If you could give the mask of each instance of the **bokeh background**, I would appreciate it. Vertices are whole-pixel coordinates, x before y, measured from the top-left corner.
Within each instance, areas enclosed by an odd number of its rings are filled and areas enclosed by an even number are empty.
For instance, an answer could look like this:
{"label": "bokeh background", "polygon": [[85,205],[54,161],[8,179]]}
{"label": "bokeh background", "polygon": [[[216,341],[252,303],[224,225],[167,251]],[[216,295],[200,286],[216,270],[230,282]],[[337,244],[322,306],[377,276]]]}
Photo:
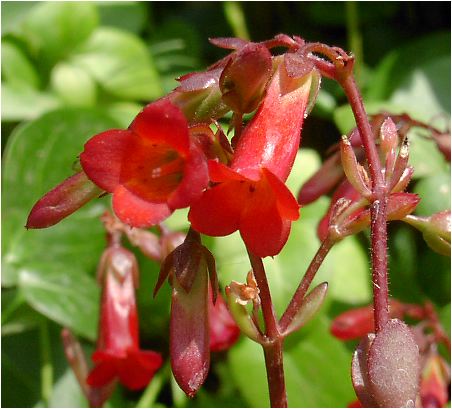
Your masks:
{"label": "bokeh background", "polygon": [[[210,37],[237,36],[259,41],[281,33],[300,36],[309,41],[319,41],[353,51],[357,59],[357,77],[370,114],[384,109],[396,114],[404,112],[446,130],[450,123],[450,2],[10,2],[1,2],[2,57],[1,61],[2,177],[2,407],[82,407],[87,405],[63,355],[59,334],[64,325],[76,332],[89,356],[96,337],[99,291],[94,279],[97,262],[106,241],[98,217],[110,203],[108,198],[92,203],[50,230],[28,232],[23,228],[29,210],[39,197],[73,172],[71,166],[88,138],[104,129],[126,127],[143,105],[176,87],[175,77],[204,68],[226,54],[208,43]],[[316,282],[329,281],[328,299],[316,319],[286,342],[285,364],[289,404],[294,407],[344,407],[355,399],[348,373],[354,344],[340,343],[328,333],[332,317],[349,308],[371,302],[367,235],[345,239],[333,250],[322,267]],[[263,357],[259,347],[243,337],[231,350],[213,356],[210,376],[195,400],[187,400],[165,369],[157,374],[147,395],[118,388],[108,403],[108,407],[266,407],[268,403]],[[433,253],[423,242],[420,233],[395,222],[390,227],[391,295],[406,302],[433,301],[450,332],[450,259]],[[327,148],[353,127],[353,118],[339,87],[325,79],[317,103],[303,129],[303,145],[288,183],[293,192],[319,167]],[[329,204],[325,197],[302,209],[302,219],[295,224],[288,244],[280,256],[266,262],[276,308],[281,314],[317,248],[316,226]],[[411,161],[417,172],[409,190],[419,193],[423,199],[416,212],[424,216],[450,207],[450,167],[433,143],[414,130],[411,136]],[[138,293],[142,345],[168,355],[169,286],[165,287],[154,301],[151,296],[159,265],[139,255],[142,282]],[[205,241],[216,257],[222,286],[233,280],[244,281],[248,267],[244,248],[237,235]],[[169,220],[169,227],[183,230],[187,225],[183,210]]]}

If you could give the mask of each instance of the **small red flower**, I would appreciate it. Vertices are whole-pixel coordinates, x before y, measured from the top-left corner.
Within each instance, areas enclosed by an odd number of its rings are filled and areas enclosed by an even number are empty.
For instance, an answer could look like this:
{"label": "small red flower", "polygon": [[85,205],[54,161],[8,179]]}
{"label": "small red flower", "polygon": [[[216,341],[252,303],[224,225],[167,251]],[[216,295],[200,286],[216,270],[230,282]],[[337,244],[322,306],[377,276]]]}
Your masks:
{"label": "small red flower", "polygon": [[88,384],[95,387],[102,387],[116,379],[127,388],[135,390],[145,387],[150,381],[162,363],[162,357],[156,352],[139,350],[139,333],[137,311],[135,300],[135,291],[134,278],[138,272],[134,255],[127,250],[118,246],[113,246],[106,250],[100,264],[100,278],[103,282],[103,290],[99,334],[97,349],[93,354],[92,359],[95,365],[87,379]]}
{"label": "small red flower", "polygon": [[116,214],[122,221],[135,227],[144,227],[156,224],[168,217],[176,209],[188,206],[193,200],[198,198],[208,182],[206,160],[200,149],[190,139],[188,124],[181,110],[165,98],[148,105],[138,115],[127,130],[110,130],[96,135],[86,143],[84,151],[80,156],[81,164],[85,172],[94,183],[104,190],[113,194],[113,207]]}
{"label": "small red flower", "polygon": [[280,63],[267,90],[267,93],[258,111],[245,129],[237,144],[230,168],[213,161],[209,162],[210,180],[216,184],[204,193],[200,200],[191,205],[189,219],[196,230],[202,233],[213,236],[224,236],[239,230],[249,250],[259,257],[273,256],[279,253],[287,240],[290,230],[291,222],[299,218],[299,205],[284,183],[292,167],[300,142],[300,133],[310,93],[311,75],[307,75],[300,79],[290,78],[285,69],[284,64]]}

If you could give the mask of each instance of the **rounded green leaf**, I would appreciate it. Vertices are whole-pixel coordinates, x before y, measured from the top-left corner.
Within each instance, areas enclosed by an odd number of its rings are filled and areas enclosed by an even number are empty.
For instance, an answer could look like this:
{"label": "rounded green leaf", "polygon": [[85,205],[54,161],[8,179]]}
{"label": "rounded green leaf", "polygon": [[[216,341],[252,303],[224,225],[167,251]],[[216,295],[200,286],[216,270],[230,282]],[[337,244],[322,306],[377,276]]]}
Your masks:
{"label": "rounded green leaf", "polygon": [[41,230],[27,231],[24,227],[29,212],[36,201],[60,182],[73,173],[71,167],[77,156],[83,149],[84,142],[94,135],[102,131],[117,127],[116,123],[108,116],[98,111],[90,110],[61,109],[47,114],[36,120],[16,129],[11,135],[6,146],[3,160],[2,213],[3,252],[2,257],[2,284],[8,286],[14,285],[18,278],[18,271],[32,262],[43,261],[67,263],[86,272],[94,271],[101,252],[105,244],[104,233],[99,217],[105,209],[105,200],[96,199],[54,227]]}
{"label": "rounded green leaf", "polygon": [[39,86],[39,78],[35,69],[23,51],[13,43],[5,40],[2,44],[1,55],[2,77],[10,84],[21,85],[36,88]]}
{"label": "rounded green leaf", "polygon": [[31,263],[21,268],[19,275],[19,285],[27,302],[37,311],[60,324],[68,327],[78,334],[92,340],[96,339],[99,296],[100,291],[94,279],[86,275],[84,271],[62,260],[59,262]]}
{"label": "rounded green leaf", "polygon": [[450,171],[448,172],[443,172],[428,176],[422,179],[415,185],[414,190],[421,198],[421,200],[416,209],[416,214],[424,216],[429,216],[440,211],[446,210],[451,208],[451,182]]}
{"label": "rounded green leaf", "polygon": [[126,99],[141,100],[150,100],[159,97],[162,92],[159,82],[158,74],[155,68],[148,49],[142,40],[130,33],[112,28],[99,28],[88,40],[71,59],[71,64],[81,67],[90,73],[106,91],[115,96]]}

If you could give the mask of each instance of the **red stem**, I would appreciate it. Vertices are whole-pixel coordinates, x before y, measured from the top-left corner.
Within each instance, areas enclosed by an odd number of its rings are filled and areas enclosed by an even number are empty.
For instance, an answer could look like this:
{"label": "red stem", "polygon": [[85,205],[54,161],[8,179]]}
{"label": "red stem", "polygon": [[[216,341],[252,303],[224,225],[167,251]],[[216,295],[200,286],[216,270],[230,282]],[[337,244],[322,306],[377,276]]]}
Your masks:
{"label": "red stem", "polygon": [[310,286],[319,268],[335,242],[328,239],[323,241],[316,254],[312,260],[308,268],[283,315],[280,320],[280,330],[284,333],[287,328],[290,324],[302,305],[303,301]]}
{"label": "red stem", "polygon": [[262,259],[248,252],[251,264],[260,293],[261,305],[263,316],[265,323],[267,343],[262,345],[265,359],[271,407],[278,407],[287,408],[287,399],[285,385],[283,363],[283,341],[276,317],[268,283]]}
{"label": "red stem", "polygon": [[389,319],[389,306],[388,287],[387,264],[387,193],[385,183],[381,169],[381,165],[378,153],[372,132],[360,93],[352,74],[347,76],[339,76],[338,81],[343,88],[351,106],[364,147],[369,168],[372,184],[373,202],[371,205],[371,241],[372,249],[371,253],[372,261],[372,273],[374,304],[374,315],[376,332],[379,332],[385,325]]}

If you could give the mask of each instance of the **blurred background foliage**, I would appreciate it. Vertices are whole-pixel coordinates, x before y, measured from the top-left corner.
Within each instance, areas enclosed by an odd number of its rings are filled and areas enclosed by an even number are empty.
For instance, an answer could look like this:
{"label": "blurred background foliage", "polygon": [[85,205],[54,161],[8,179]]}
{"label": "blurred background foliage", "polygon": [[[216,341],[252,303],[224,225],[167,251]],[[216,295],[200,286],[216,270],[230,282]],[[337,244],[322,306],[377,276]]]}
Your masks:
{"label": "blurred background foliage", "polygon": [[[404,112],[445,130],[450,121],[450,2],[98,2],[2,2],[2,105],[2,407],[77,407],[87,404],[64,358],[58,332],[66,325],[80,337],[89,355],[96,337],[99,293],[94,277],[97,262],[106,241],[98,217],[108,205],[108,197],[92,203],[50,230],[26,231],[23,227],[29,210],[40,196],[73,172],[71,166],[88,138],[102,130],[127,126],[143,105],[176,87],[176,77],[191,71],[202,70],[226,53],[208,43],[210,37],[238,36],[259,42],[281,32],[353,50],[357,58],[357,74],[369,114],[384,109],[396,114]],[[286,341],[285,364],[289,404],[294,407],[344,407],[355,398],[348,375],[353,345],[340,343],[328,333],[330,319],[345,309],[372,301],[366,235],[345,239],[330,253],[315,282],[329,281],[329,296],[319,315],[309,325]],[[194,400],[187,400],[165,369],[160,371],[145,394],[118,389],[108,403],[109,407],[235,407],[268,405],[264,365],[261,349],[243,337],[229,352],[214,355],[209,379]],[[450,259],[433,253],[423,242],[420,233],[395,222],[390,227],[390,251],[391,295],[404,301],[419,302],[429,298],[438,308],[444,323],[450,328]],[[325,79],[315,108],[304,125],[302,148],[288,183],[294,193],[319,166],[327,148],[353,127],[352,115],[338,86]],[[281,255],[266,262],[276,309],[281,314],[319,244],[314,230],[328,205],[328,198],[324,197],[303,209],[301,220],[294,224],[292,235]],[[416,170],[412,190],[423,196],[417,214],[427,215],[450,207],[450,167],[432,142],[413,131],[411,161]],[[159,265],[140,256],[141,284],[138,292],[142,346],[161,351],[167,357],[170,288],[166,285],[155,301],[151,296]],[[217,260],[222,286],[234,279],[243,282],[249,267],[238,235],[206,240]],[[186,229],[185,211],[180,211],[167,222],[171,228]]]}

